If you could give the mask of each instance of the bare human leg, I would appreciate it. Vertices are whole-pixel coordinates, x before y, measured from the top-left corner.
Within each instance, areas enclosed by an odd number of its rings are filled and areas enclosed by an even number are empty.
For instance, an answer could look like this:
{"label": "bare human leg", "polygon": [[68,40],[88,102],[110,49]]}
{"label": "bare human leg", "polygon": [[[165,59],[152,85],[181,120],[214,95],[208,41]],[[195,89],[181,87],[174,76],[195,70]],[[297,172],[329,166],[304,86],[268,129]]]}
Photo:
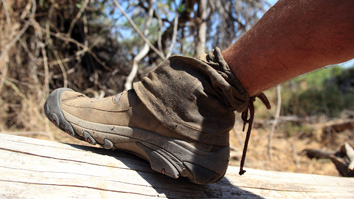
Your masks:
{"label": "bare human leg", "polygon": [[312,0],[298,1],[280,0],[243,36],[235,43],[221,53],[233,72],[251,96],[294,77],[327,65],[343,62],[348,60],[354,57],[354,1],[350,0],[337,1],[333,0],[324,1]]}

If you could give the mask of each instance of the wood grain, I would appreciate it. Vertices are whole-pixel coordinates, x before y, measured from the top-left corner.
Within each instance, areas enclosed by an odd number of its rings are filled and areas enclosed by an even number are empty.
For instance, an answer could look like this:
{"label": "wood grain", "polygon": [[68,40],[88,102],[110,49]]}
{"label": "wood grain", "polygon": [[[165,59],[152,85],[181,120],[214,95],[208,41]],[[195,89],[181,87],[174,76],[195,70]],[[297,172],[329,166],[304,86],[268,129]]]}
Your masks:
{"label": "wood grain", "polygon": [[98,148],[60,143],[4,134],[0,134],[0,198],[112,198],[354,198],[354,179],[328,176],[279,172],[248,169],[245,175],[238,176],[238,167],[229,167],[226,176],[218,182],[213,184],[204,186],[192,184],[186,179],[173,179],[153,171],[147,162],[125,152],[111,151]]}

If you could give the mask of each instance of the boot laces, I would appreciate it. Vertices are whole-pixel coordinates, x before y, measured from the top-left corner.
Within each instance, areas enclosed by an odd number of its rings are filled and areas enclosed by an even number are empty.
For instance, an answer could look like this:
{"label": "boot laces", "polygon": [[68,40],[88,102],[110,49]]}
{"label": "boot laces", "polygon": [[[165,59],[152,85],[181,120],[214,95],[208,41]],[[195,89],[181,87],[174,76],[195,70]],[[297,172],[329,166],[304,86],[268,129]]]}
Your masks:
{"label": "boot laces", "polygon": [[[244,125],[243,126],[243,132],[245,129],[245,127],[248,122],[248,127],[247,131],[244,145],[243,150],[240,166],[240,169],[239,174],[242,175],[246,172],[243,168],[245,162],[248,145],[252,128],[252,126],[254,118],[254,111],[255,113],[254,106],[254,101],[255,101],[257,97],[261,100],[266,107],[268,109],[272,108],[271,107],[269,102],[267,98],[264,93],[261,93],[254,96],[250,97],[248,108],[242,112],[241,117],[243,121]],[[248,116],[249,113],[249,118]]]}

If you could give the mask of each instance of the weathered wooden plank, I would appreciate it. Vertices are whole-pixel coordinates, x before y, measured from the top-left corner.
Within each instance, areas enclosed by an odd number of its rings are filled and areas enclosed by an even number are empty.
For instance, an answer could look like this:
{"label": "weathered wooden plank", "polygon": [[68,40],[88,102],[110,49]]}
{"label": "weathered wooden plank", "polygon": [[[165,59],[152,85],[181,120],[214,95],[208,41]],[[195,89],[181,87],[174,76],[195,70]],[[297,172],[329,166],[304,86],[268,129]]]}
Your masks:
{"label": "weathered wooden plank", "polygon": [[72,145],[4,134],[0,134],[0,198],[135,198],[239,198],[354,198],[354,179],[326,176],[268,171],[248,169],[246,175],[238,176],[238,168],[230,166],[225,177],[217,183],[204,186],[192,184],[186,179],[173,179],[152,171],[147,162],[127,153],[115,151],[108,151],[100,148]]}

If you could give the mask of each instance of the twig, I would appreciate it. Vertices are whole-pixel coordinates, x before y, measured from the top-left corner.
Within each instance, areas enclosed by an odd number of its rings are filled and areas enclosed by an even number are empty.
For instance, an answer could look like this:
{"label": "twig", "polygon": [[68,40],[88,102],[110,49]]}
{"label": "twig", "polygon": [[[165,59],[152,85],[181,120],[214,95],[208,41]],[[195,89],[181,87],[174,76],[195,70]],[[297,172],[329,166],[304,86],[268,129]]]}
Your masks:
{"label": "twig", "polygon": [[144,35],[135,24],[133,21],[126,13],[122,8],[118,2],[117,0],[113,0],[113,1],[116,6],[126,18],[127,19],[129,23],[133,28],[139,35],[149,46],[160,58],[165,59],[165,56],[157,49],[154,46]]}
{"label": "twig", "polygon": [[271,128],[271,131],[269,135],[268,146],[268,156],[271,161],[272,159],[271,151],[272,139],[273,135],[279,118],[281,106],[281,85],[278,85],[277,88],[277,105],[275,117],[273,124]]}
{"label": "twig", "polygon": [[2,1],[4,7],[6,19],[8,24],[11,30],[12,25],[10,17],[8,10],[8,8],[6,7],[8,7],[6,2],[7,1],[3,0]]}
{"label": "twig", "polygon": [[[128,76],[127,77],[124,87],[125,87],[125,90],[130,90],[132,87],[132,82],[134,79],[137,73],[138,69],[138,65],[136,60],[134,58],[133,62],[132,69]],[[143,49],[141,52],[141,53],[147,51]],[[150,48],[145,48],[148,49]]]}
{"label": "twig", "polygon": [[8,52],[12,47],[22,36],[28,28],[29,27],[31,22],[29,21],[27,21],[23,28],[22,28],[11,42],[5,47],[3,52],[1,53],[0,57],[0,61],[6,56]]}
{"label": "twig", "polygon": [[86,13],[83,17],[83,22],[84,26],[83,28],[85,37],[84,35],[84,44],[88,49],[88,42],[87,37],[88,33],[87,18]]}
{"label": "twig", "polygon": [[[28,28],[30,25],[31,21],[29,19],[24,26],[17,34],[14,39],[10,41],[10,42],[4,49],[0,56],[0,62],[1,64],[1,60],[5,58],[5,62],[4,60],[5,65],[2,71],[2,78],[0,84],[0,92],[2,88],[4,83],[5,83],[5,80],[8,68],[8,52],[12,47],[22,36]],[[31,14],[29,18],[32,19],[35,13],[36,9],[36,4],[35,0],[32,0],[32,9]],[[4,7],[7,7],[6,3],[3,0]],[[7,10],[7,8],[4,9]],[[7,17],[9,17],[8,15]]]}
{"label": "twig", "polygon": [[156,11],[155,14],[155,15],[158,21],[158,35],[157,42],[159,50],[163,55],[162,44],[162,28],[163,24],[162,20],[160,16]]}
{"label": "twig", "polygon": [[62,72],[63,78],[63,83],[65,84],[62,86],[66,88],[68,85],[67,73],[63,63],[60,57],[59,56],[58,51],[54,50],[54,54],[60,68]]}
{"label": "twig", "polygon": [[[67,37],[65,34],[59,33],[50,32],[50,36],[51,35],[55,37],[64,41],[67,41],[76,44],[77,46],[82,48],[82,50],[80,52],[83,54],[87,52],[88,53],[104,68],[109,71],[113,70],[112,69],[106,66],[106,64],[98,58],[96,54],[91,51],[91,47],[88,47],[74,39]],[[41,28],[40,26],[39,28],[43,30],[42,26]]]}
{"label": "twig", "polygon": [[35,60],[36,58],[28,48],[26,43],[22,40],[19,40],[20,43],[23,48],[29,56],[31,60]]}
{"label": "twig", "polygon": [[172,51],[174,47],[177,36],[178,24],[178,12],[176,12],[176,15],[174,19],[174,24],[173,33],[171,41],[171,44],[168,52],[167,53],[166,57],[169,57],[172,53]]}
{"label": "twig", "polygon": [[[133,62],[132,70],[131,71],[127,78],[125,85],[125,90],[128,90],[132,88],[132,83],[137,73],[138,69],[138,63],[142,58],[146,56],[149,51],[150,48],[148,44],[145,42],[142,50],[134,57]],[[153,8],[153,2],[154,4],[155,0],[150,0],[149,5],[149,10],[148,17],[146,21],[146,27],[145,25],[144,36],[145,36],[149,34],[149,27],[151,23],[151,19],[154,11]]]}
{"label": "twig", "polygon": [[8,56],[6,56],[4,62],[4,66],[2,70],[1,69],[2,77],[0,81],[0,92],[1,92],[4,82],[5,81],[8,69],[8,63],[9,61]]}
{"label": "twig", "polygon": [[29,88],[35,89],[37,88],[35,84],[34,86],[34,84],[23,81],[20,81],[20,80],[9,77],[5,77],[7,78],[3,81],[7,80],[6,81],[16,84],[25,86]]}
{"label": "twig", "polygon": [[[53,11],[53,4],[48,11],[48,16],[45,28],[46,35],[46,39],[49,47],[53,47],[54,46],[53,42],[51,38],[50,29],[50,21],[52,17]],[[53,53],[62,72],[63,77],[64,87],[67,87],[68,83],[66,70],[62,61],[57,50],[56,51],[54,47],[53,49]],[[47,67],[49,64],[47,59],[47,61]],[[49,81],[45,83],[48,83],[49,85]],[[46,73],[45,76],[46,77]],[[46,78],[44,79],[46,80]],[[46,92],[45,94],[47,94]],[[42,53],[43,55],[43,52]]]}
{"label": "twig", "polygon": [[[12,47],[22,36],[28,28],[30,26],[31,20],[27,21],[23,28],[19,31],[13,40],[5,47],[3,52],[1,53],[0,58],[0,62],[6,56],[8,52]],[[32,7],[31,16],[28,18],[32,19],[35,13],[36,9],[36,4],[35,0],[32,0]]]}
{"label": "twig", "polygon": [[33,2],[31,3],[29,0],[23,11],[20,12],[22,12],[20,16],[20,19],[23,20],[25,19],[29,12],[30,14],[31,11],[31,7],[33,6],[31,6]]}
{"label": "twig", "polygon": [[42,42],[40,42],[39,45],[41,48],[41,50],[43,58],[44,72],[45,70],[44,75],[45,73],[44,80],[44,91],[45,95],[49,94],[49,73],[48,60],[46,52],[44,43]]}
{"label": "twig", "polygon": [[[60,61],[60,62],[65,63],[67,63],[77,59],[77,57],[79,57],[86,53],[88,51],[85,49],[81,49],[83,50],[79,50],[75,52],[76,53],[70,56],[65,57],[67,58],[62,58]],[[52,60],[54,61],[50,61],[49,64],[50,65],[57,65],[59,64],[58,60]]]}
{"label": "twig", "polygon": [[15,84],[9,81],[5,80],[4,79],[4,83],[12,88],[15,92],[17,94],[22,98],[27,105],[30,105],[30,103],[26,97]]}
{"label": "twig", "polygon": [[70,25],[69,29],[67,33],[67,35],[71,35],[71,33],[75,25],[82,15],[86,8],[89,2],[89,0],[85,0],[83,4],[82,4],[80,9],[76,16],[75,17],[72,21]]}

